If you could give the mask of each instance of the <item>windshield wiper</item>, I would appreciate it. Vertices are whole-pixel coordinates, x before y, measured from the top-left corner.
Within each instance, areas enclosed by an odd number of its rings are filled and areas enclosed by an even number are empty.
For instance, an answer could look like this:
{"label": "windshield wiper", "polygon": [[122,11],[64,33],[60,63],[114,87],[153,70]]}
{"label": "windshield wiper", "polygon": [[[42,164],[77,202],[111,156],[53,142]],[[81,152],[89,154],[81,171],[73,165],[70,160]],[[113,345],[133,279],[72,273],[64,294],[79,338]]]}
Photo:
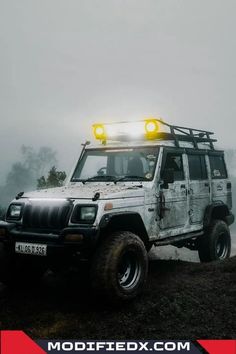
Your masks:
{"label": "windshield wiper", "polygon": [[84,180],[81,180],[82,183],[90,182],[95,181],[111,181],[115,183],[116,181],[116,177],[111,175],[97,175],[90,177]]}
{"label": "windshield wiper", "polygon": [[126,175],[118,179],[116,179],[116,182],[124,181],[128,179],[135,180],[146,181],[149,179],[143,176],[133,175]]}

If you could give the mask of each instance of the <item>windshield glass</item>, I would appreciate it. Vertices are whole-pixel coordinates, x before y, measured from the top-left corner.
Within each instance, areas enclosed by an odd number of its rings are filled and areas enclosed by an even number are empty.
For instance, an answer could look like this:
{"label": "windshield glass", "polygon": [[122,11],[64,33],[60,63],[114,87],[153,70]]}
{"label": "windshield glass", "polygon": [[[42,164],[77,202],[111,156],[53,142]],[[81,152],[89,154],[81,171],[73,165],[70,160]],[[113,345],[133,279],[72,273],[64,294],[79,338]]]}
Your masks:
{"label": "windshield glass", "polygon": [[149,148],[143,147],[141,148],[115,149],[101,149],[87,150],[77,165],[71,181],[80,181],[84,182],[95,181],[117,181],[121,180],[128,181],[148,181],[153,179],[158,155],[158,148]]}

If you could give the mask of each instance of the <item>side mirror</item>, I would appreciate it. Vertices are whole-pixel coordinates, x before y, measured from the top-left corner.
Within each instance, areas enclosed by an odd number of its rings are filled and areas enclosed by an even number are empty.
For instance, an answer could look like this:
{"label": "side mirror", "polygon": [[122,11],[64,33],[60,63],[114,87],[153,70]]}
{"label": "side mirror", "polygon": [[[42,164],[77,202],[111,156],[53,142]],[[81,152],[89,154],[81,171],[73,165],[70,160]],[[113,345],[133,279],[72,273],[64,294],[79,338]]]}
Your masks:
{"label": "side mirror", "polygon": [[171,183],[174,183],[174,169],[172,168],[168,169],[164,169],[163,173],[162,174],[162,181],[163,181],[161,185],[162,188],[167,189],[168,189],[169,186],[167,186]]}

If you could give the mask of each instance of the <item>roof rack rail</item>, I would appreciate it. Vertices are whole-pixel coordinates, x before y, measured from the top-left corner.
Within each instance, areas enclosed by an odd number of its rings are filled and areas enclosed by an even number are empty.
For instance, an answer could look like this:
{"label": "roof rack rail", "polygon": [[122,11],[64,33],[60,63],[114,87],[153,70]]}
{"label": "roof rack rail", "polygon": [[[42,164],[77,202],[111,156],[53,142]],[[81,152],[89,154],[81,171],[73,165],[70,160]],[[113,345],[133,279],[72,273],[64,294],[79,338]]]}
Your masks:
{"label": "roof rack rail", "polygon": [[211,137],[215,133],[208,131],[191,128],[173,125],[171,125],[160,119],[156,119],[157,121],[166,126],[170,129],[170,133],[163,133],[161,137],[164,138],[174,140],[175,142],[176,147],[180,147],[179,142],[181,141],[185,141],[192,142],[194,147],[194,148],[199,149],[198,143],[208,143],[211,150],[214,150],[214,144],[212,144],[218,140],[211,138]]}

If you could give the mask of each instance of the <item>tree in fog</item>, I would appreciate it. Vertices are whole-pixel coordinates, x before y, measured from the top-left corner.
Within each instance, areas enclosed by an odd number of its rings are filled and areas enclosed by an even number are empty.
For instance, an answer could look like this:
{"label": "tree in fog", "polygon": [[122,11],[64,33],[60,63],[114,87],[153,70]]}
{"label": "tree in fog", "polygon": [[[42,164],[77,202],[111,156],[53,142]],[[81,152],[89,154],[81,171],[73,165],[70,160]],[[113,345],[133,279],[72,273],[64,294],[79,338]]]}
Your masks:
{"label": "tree in fog", "polygon": [[56,152],[49,147],[41,147],[38,151],[28,146],[21,146],[21,160],[13,164],[6,178],[6,182],[4,186],[0,187],[0,206],[6,206],[9,202],[12,199],[20,192],[27,191],[32,189],[36,189],[37,185],[37,180],[45,173],[49,170],[51,166],[57,165]]}
{"label": "tree in fog", "polygon": [[37,152],[31,147],[26,146],[22,145],[21,152],[23,156],[24,162],[24,166],[29,170],[30,170],[33,175],[36,179],[46,173],[52,165],[57,165],[56,152],[54,151],[49,147],[41,147]]}
{"label": "tree in fog", "polygon": [[66,178],[66,175],[65,171],[57,171],[57,167],[53,166],[48,173],[48,175],[46,178],[43,176],[42,176],[38,179],[37,188],[37,189],[41,189],[54,187],[58,187],[62,186]]}

